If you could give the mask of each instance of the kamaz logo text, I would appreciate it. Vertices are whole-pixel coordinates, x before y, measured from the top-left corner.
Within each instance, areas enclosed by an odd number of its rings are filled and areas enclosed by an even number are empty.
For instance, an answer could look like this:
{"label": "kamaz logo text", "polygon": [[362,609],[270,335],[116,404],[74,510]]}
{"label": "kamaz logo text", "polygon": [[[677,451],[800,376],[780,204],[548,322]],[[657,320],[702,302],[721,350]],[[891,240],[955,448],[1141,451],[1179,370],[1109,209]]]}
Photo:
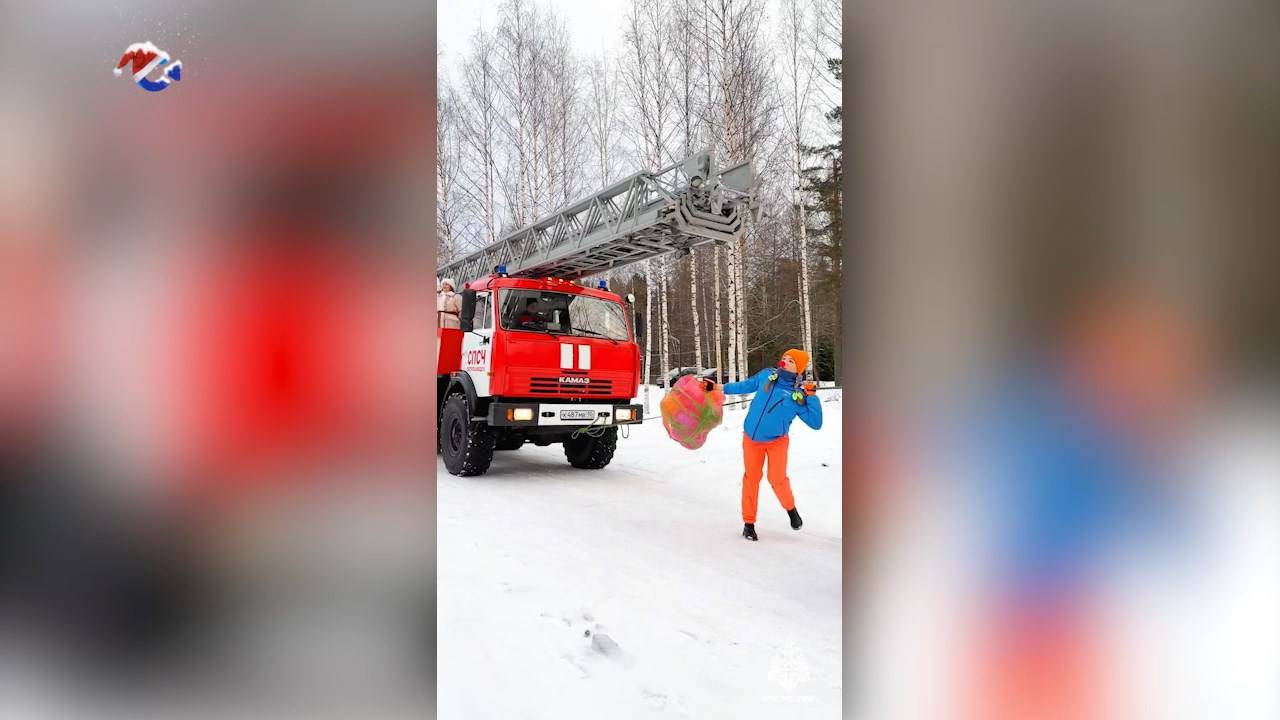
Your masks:
{"label": "kamaz logo text", "polygon": [[573,384],[584,385],[589,384],[589,377],[583,377],[561,376],[558,381],[562,384]]}

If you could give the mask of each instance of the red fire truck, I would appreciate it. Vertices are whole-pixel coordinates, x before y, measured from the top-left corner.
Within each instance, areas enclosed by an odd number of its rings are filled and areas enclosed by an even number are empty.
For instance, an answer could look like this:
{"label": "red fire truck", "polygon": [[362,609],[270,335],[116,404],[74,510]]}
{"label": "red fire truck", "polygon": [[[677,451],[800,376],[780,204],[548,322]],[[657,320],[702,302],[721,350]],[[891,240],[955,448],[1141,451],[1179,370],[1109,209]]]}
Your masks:
{"label": "red fire truck", "polygon": [[634,299],[609,292],[605,281],[577,282],[643,260],[672,253],[679,255],[702,243],[734,241],[741,232],[753,181],[751,165],[744,163],[718,171],[710,153],[703,152],[655,172],[640,172],[517,231],[465,258],[437,267],[437,277],[463,280],[459,328],[437,327],[438,449],[450,474],[478,475],[488,471],[495,450],[516,450],[527,442],[542,446],[561,442],[570,465],[586,469],[604,468],[615,454],[619,426],[642,422],[642,406],[633,403],[640,382],[641,364]]}

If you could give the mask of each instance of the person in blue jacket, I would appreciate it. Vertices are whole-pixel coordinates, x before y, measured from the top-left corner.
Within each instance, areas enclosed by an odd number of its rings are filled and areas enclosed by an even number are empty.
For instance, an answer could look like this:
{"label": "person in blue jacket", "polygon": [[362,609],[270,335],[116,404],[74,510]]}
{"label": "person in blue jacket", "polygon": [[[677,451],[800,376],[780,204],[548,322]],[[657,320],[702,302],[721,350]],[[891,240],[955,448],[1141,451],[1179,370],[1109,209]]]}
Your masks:
{"label": "person in blue jacket", "polygon": [[[802,382],[800,375],[808,364],[808,354],[798,349],[788,349],[776,367],[765,369],[739,382],[722,385],[724,394],[754,394],[743,426],[743,446],[744,468],[741,501],[744,538],[754,541],[759,540],[755,528],[759,487],[767,459],[769,483],[782,506],[788,512],[792,529],[798,530],[803,523],[796,507],[786,470],[789,441],[788,432],[792,421],[798,417],[807,425],[816,430],[822,426],[822,410],[812,382]],[[714,388],[714,382],[706,380],[707,390]]]}

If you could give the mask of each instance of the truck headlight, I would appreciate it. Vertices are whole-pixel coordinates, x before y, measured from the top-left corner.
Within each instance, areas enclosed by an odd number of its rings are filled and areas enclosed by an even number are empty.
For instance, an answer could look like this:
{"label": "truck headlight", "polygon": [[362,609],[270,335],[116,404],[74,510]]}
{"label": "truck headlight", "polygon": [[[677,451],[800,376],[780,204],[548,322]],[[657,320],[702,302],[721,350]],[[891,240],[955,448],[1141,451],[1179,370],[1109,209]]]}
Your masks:
{"label": "truck headlight", "polygon": [[533,408],[515,408],[513,414],[513,419],[516,421],[529,421],[533,419]]}
{"label": "truck headlight", "polygon": [[635,410],[632,408],[617,408],[615,411],[615,419],[619,421],[633,421],[635,418]]}

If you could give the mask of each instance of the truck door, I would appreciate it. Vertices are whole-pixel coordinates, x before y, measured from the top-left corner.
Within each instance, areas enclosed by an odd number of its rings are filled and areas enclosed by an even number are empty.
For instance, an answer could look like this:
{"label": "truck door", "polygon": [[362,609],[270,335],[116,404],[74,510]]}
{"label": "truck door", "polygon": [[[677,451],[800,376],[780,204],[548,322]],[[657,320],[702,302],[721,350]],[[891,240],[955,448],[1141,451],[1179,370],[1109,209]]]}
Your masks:
{"label": "truck door", "polygon": [[492,295],[491,291],[477,292],[475,305],[474,332],[464,333],[462,348],[461,370],[468,373],[479,396],[490,396],[490,374],[492,358],[492,338],[494,330]]}

